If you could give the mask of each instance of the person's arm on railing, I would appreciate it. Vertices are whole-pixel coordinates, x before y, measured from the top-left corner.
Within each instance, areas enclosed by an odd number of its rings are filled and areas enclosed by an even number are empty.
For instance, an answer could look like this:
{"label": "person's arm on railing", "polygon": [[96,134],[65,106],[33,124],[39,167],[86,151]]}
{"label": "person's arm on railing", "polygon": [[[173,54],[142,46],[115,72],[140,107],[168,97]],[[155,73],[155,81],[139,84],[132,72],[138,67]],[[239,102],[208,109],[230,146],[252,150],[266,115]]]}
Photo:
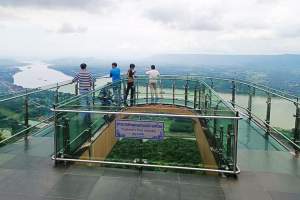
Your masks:
{"label": "person's arm on railing", "polygon": [[79,74],[80,73],[76,74],[77,75],[73,78],[72,83],[77,82],[78,82],[79,78]]}

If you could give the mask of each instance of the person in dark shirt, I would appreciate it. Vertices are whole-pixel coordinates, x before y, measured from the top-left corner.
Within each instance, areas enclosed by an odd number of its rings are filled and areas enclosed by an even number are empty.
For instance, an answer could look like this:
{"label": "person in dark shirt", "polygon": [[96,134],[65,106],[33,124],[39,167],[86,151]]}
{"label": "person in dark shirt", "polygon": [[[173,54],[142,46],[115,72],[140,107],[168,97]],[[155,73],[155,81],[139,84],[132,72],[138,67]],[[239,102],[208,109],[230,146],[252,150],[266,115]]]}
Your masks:
{"label": "person in dark shirt", "polygon": [[127,105],[127,98],[130,90],[131,95],[130,96],[130,104],[132,107],[134,98],[135,90],[134,84],[135,72],[135,66],[134,64],[130,64],[130,67],[127,73],[127,78],[128,78],[126,91],[125,93],[124,100],[124,104]]}

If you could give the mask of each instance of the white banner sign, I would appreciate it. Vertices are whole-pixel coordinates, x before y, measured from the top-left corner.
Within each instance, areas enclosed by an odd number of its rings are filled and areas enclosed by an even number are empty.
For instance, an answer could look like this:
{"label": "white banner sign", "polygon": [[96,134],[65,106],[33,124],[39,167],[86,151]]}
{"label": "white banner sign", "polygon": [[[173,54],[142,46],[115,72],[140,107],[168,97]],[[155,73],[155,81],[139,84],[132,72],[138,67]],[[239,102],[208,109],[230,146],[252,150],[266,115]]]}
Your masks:
{"label": "white banner sign", "polygon": [[116,137],[121,138],[145,139],[162,140],[164,136],[164,124],[163,122],[151,121],[143,121],[123,120],[117,120],[115,121],[116,125],[115,132]]}

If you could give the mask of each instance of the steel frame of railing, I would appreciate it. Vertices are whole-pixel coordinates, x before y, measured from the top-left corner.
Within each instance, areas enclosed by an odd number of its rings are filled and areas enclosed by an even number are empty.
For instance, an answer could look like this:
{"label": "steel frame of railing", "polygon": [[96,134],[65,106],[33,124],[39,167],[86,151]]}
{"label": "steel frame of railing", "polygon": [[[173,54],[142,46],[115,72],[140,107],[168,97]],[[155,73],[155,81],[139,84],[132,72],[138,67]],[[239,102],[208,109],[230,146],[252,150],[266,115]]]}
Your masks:
{"label": "steel frame of railing", "polygon": [[[167,77],[170,79],[174,78],[174,80],[178,79],[195,80],[203,80],[209,88],[210,87],[205,80],[211,81],[211,86],[215,85],[214,84],[214,80],[224,81],[228,82],[232,84],[231,91],[232,97],[230,102],[233,106],[237,106],[247,111],[247,115],[248,119],[252,121],[258,125],[262,128],[266,130],[266,134],[270,135],[285,148],[288,148],[289,151],[292,152],[291,148],[289,148],[281,141],[273,135],[272,136],[272,131],[278,134],[283,138],[289,142],[294,149],[294,154],[299,157],[300,153],[300,104],[298,96],[289,94],[285,92],[262,85],[242,80],[236,79],[216,77],[212,77],[196,75],[177,76],[175,75],[163,75],[160,77]],[[270,122],[271,104],[271,100],[272,96],[280,98],[285,100],[295,105],[295,113],[294,141],[287,137],[281,132],[272,126],[271,126]],[[265,121],[257,117],[255,118],[260,120],[251,120],[255,115],[252,111],[252,94],[253,93],[249,92],[248,108],[244,108],[236,103],[236,83],[249,87],[249,90],[253,89],[258,90],[264,92],[267,96],[267,110],[266,117]],[[214,89],[211,87],[214,92],[216,93]]]}
{"label": "steel frame of railing", "polygon": [[[294,141],[288,138],[282,133],[274,128],[270,124],[263,122],[262,118],[260,121],[264,123],[258,124],[263,127],[268,131],[271,129],[289,141],[295,149],[295,153],[299,155],[300,149],[300,120],[299,97],[294,95],[289,94],[276,89],[271,88],[263,85],[257,84],[242,80],[228,78],[216,77],[212,77],[196,75],[179,76],[175,75],[163,75],[160,77],[166,78],[168,77],[169,79],[176,80],[178,79],[193,80],[193,79],[206,81],[207,80],[211,82],[211,86],[213,86],[214,80],[218,80],[232,82],[233,85],[237,83],[242,84],[251,88],[259,90],[264,92],[270,96],[270,95],[284,99],[290,102],[295,104],[296,108],[295,122],[294,137]],[[65,82],[50,86],[41,87],[36,89],[31,90],[30,92],[26,92],[22,94],[18,93],[14,96],[3,99],[0,99],[0,103],[18,98],[25,97],[29,95],[61,87],[67,85],[72,84],[72,81],[65,81]],[[247,115],[250,120],[254,114],[251,110],[251,96],[249,93],[249,101],[248,108],[242,108],[247,111]],[[237,88],[232,87],[232,100],[235,100],[235,95],[234,90]],[[99,78],[108,78],[110,77],[104,76],[96,76]],[[15,135],[23,134],[24,129]],[[26,131],[31,128],[33,128],[36,126],[33,126],[26,128]],[[234,105],[239,105],[232,101],[230,102]],[[138,76],[138,78],[142,77],[146,77],[146,75],[142,76]],[[75,87],[75,93],[79,89]],[[199,99],[200,97],[200,91],[199,93]],[[257,120],[253,121],[257,123]],[[13,135],[12,137],[7,139],[12,139]],[[3,140],[0,144],[3,144]],[[138,97],[138,92],[136,94]],[[10,94],[5,94],[8,95]]]}
{"label": "steel frame of railing", "polygon": [[[241,108],[246,111],[247,116],[249,120],[253,122],[262,128],[266,130],[266,134],[269,135],[285,148],[298,157],[300,152],[300,118],[299,97],[297,96],[288,94],[280,91],[281,94],[277,94],[278,90],[257,84],[239,80],[222,78],[204,77],[200,76],[201,78],[211,80],[209,81],[218,80],[232,82],[232,97],[231,102],[233,106],[237,106]],[[271,103],[271,97],[274,96],[286,100],[295,105],[296,114],[294,115],[295,119],[294,137],[294,141],[293,141],[271,125],[270,123]],[[235,83],[239,83],[248,87],[249,87],[249,91],[253,89],[263,91],[267,96],[267,110],[266,117],[265,121],[256,116],[252,111],[252,94],[253,93],[249,92],[248,108],[245,108],[239,105],[235,102],[236,90]],[[290,146],[294,148],[294,153],[291,148],[284,144],[284,142],[277,138],[273,133],[280,135],[285,140],[289,142]],[[254,116],[257,120],[251,120]],[[192,77],[197,77],[196,75]],[[283,96],[285,95],[290,97]]]}
{"label": "steel frame of railing", "polygon": [[[233,142],[231,151],[233,152],[232,159],[233,164],[232,170],[227,170],[207,168],[201,168],[183,167],[163,165],[155,165],[135,163],[113,162],[105,161],[85,160],[65,158],[63,154],[58,157],[58,154],[56,146],[56,139],[58,132],[55,133],[55,152],[53,158],[56,161],[72,161],[96,163],[112,164],[119,165],[135,166],[154,167],[174,169],[182,169],[195,170],[216,172],[232,174],[238,174],[240,171],[237,165],[237,160],[238,126],[238,122],[241,118],[238,113],[233,107],[232,105],[227,102],[223,101],[221,97],[216,93],[205,83],[201,81],[201,84],[205,87],[209,89],[209,91],[220,99],[220,102],[223,102],[225,106],[229,109],[228,112],[232,112],[233,116],[223,116],[203,115],[197,114],[193,115],[173,114],[153,113],[133,112],[119,111],[97,110],[71,109],[66,109],[65,106],[87,95],[93,95],[94,97],[95,90],[90,92],[90,93],[73,98],[72,100],[58,105],[51,110],[55,113],[55,117],[59,113],[81,113],[98,114],[105,115],[103,114],[114,115],[127,115],[144,116],[167,117],[192,118],[203,119],[233,119]],[[147,100],[149,97],[147,90],[148,86],[146,82],[146,100],[145,104],[147,105],[149,103]],[[187,89],[185,89],[185,106],[187,106]],[[113,83],[108,83],[105,87],[111,87]],[[136,81],[142,80],[139,77]],[[195,81],[199,83],[199,80],[192,80]],[[167,80],[164,77],[163,80]],[[177,78],[181,81],[182,79]],[[136,95],[133,96],[136,97]]]}

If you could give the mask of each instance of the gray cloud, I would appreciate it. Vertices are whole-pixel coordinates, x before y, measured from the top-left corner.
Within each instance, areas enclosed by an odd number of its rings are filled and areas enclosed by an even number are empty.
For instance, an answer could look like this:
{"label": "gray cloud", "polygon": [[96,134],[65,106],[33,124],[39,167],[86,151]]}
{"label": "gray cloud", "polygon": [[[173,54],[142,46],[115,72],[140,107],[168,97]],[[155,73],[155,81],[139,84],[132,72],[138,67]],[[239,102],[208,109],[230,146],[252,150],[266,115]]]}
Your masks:
{"label": "gray cloud", "polygon": [[4,21],[19,20],[23,20],[24,18],[17,16],[16,15],[9,12],[4,11],[6,10],[1,10],[0,13],[0,21]]}
{"label": "gray cloud", "polygon": [[281,0],[257,0],[256,3],[263,4],[272,4],[277,3]]}
{"label": "gray cloud", "polygon": [[79,26],[75,26],[69,23],[65,23],[58,29],[57,33],[65,34],[80,33],[85,33],[88,29],[87,27]]}
{"label": "gray cloud", "polygon": [[171,28],[182,30],[206,31],[215,31],[222,30],[222,27],[220,23],[219,15],[213,12],[211,13],[202,13],[199,11],[195,13],[180,7],[174,7],[170,9],[162,8],[154,8],[150,9],[145,12],[145,17],[149,19],[154,21],[159,22]]}
{"label": "gray cloud", "polygon": [[278,30],[277,31],[277,35],[284,38],[299,38],[300,36],[300,26],[298,25],[294,25],[296,26],[282,27]]}
{"label": "gray cloud", "polygon": [[0,0],[0,6],[5,7],[31,7],[49,9],[77,9],[79,10],[84,9],[82,10],[89,9],[93,9],[96,7],[105,7],[111,4],[114,1],[106,0]]}

